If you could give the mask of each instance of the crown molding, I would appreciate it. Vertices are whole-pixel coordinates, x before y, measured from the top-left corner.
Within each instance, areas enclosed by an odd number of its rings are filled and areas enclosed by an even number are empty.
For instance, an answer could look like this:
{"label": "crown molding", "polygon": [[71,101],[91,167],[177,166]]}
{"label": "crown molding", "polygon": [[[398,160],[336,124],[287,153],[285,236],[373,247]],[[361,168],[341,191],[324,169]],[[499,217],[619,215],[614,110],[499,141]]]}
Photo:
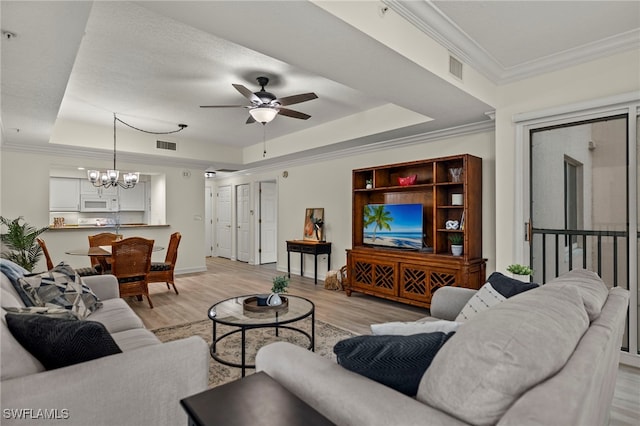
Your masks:
{"label": "crown molding", "polygon": [[248,164],[236,172],[226,173],[222,176],[217,176],[213,179],[245,175],[253,175],[271,172],[279,169],[305,165],[368,153],[384,151],[400,147],[405,147],[460,136],[491,131],[495,131],[495,121],[484,121],[450,128],[370,143],[340,148],[333,144],[328,151],[323,151],[323,147],[304,152],[276,158],[267,164]]}
{"label": "crown molding", "polygon": [[[197,169],[204,171],[228,168],[238,170],[234,172],[225,173],[224,177],[243,175],[253,175],[271,171],[286,167],[299,166],[361,154],[381,151],[435,141],[447,138],[488,131],[493,131],[495,127],[495,121],[483,121],[450,128],[401,137],[381,140],[369,143],[366,138],[361,140],[352,140],[332,145],[316,148],[258,162],[241,165],[216,163],[212,161],[194,160],[145,154],[118,152],[118,160],[129,163],[166,166]],[[25,152],[29,153],[77,158],[85,160],[113,160],[113,151],[95,149],[55,144],[14,144],[2,143],[1,151]],[[218,175],[212,179],[223,177]]]}
{"label": "crown molding", "polygon": [[432,3],[428,1],[416,1],[382,0],[382,2],[427,35],[443,46],[459,59],[479,72],[491,81],[499,85],[510,83],[527,78],[565,68],[626,51],[640,48],[640,29],[634,30],[591,43],[543,57],[508,68],[504,66],[452,21]]}

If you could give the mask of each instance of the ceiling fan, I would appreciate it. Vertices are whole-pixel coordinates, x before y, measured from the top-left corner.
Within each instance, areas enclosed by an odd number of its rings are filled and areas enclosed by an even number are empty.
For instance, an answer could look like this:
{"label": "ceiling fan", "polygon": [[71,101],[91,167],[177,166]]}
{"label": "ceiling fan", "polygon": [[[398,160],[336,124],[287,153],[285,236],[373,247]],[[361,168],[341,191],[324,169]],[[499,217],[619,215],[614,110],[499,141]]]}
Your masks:
{"label": "ceiling fan", "polygon": [[241,84],[233,84],[233,87],[250,101],[252,105],[211,105],[201,106],[201,108],[235,108],[240,107],[249,109],[250,117],[247,119],[246,124],[257,122],[265,124],[273,120],[277,114],[289,117],[306,120],[311,117],[310,115],[283,107],[319,98],[316,94],[312,92],[278,98],[273,94],[265,90],[265,86],[269,83],[269,78],[262,76],[256,78],[261,87],[261,91],[253,92]]}

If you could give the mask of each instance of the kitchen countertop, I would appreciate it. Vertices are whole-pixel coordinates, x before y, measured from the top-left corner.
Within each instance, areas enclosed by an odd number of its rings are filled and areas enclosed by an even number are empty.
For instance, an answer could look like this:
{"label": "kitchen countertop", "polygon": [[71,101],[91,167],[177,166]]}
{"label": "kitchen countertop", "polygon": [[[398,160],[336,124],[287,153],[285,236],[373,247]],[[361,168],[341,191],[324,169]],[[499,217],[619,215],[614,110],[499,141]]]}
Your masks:
{"label": "kitchen countertop", "polygon": [[[49,231],[64,231],[68,230],[107,229],[114,229],[117,227],[114,225],[100,225],[102,226],[94,225],[66,225],[62,227],[53,227],[53,225],[50,225]],[[119,226],[120,229],[137,228],[158,228],[169,227],[169,224],[159,225],[135,224],[123,224]]]}

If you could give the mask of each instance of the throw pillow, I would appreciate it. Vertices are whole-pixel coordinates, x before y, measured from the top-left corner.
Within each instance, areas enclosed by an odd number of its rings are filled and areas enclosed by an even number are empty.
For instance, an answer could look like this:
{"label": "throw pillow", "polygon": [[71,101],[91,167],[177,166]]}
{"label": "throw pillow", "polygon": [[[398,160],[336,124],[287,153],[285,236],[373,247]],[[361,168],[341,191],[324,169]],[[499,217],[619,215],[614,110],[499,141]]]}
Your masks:
{"label": "throw pillow", "polygon": [[499,272],[493,272],[486,281],[491,283],[492,287],[506,298],[509,298],[517,294],[530,290],[539,286],[537,283],[524,282],[513,278],[508,277]]}
{"label": "throw pillow", "polygon": [[576,269],[555,279],[550,281],[547,285],[569,285],[577,288],[582,299],[591,322],[599,316],[602,308],[608,297],[609,289],[599,276],[594,272],[583,269]]}
{"label": "throw pillow", "polygon": [[415,396],[421,379],[437,352],[453,333],[446,334],[441,332],[417,334],[408,336],[359,336],[343,340],[337,343],[333,350],[337,357],[338,364],[349,370],[392,388],[409,396]]}
{"label": "throw pillow", "polygon": [[122,352],[104,326],[100,323],[92,321],[82,321],[54,318],[41,315],[26,315],[7,313],[5,317],[9,329],[17,341],[36,358],[40,361],[47,370],[59,368]]}
{"label": "throw pillow", "polygon": [[78,318],[75,313],[69,310],[63,308],[47,307],[39,307],[33,306],[31,307],[5,307],[4,309],[8,312],[15,314],[32,315],[43,315],[48,317],[65,319],[72,320],[77,320]]}
{"label": "throw pillow", "polygon": [[[588,316],[576,288],[569,286],[545,286],[509,299],[460,327],[455,335],[438,353],[421,381],[417,397],[418,400],[473,425],[483,425],[496,424],[513,403],[526,391],[560,371],[574,352],[578,343],[589,326]],[[554,395],[555,399],[563,395]]]}
{"label": "throw pillow", "polygon": [[25,306],[33,306],[32,299],[29,295],[25,293],[20,284],[19,279],[30,272],[19,265],[9,260],[5,259],[0,259],[0,270],[9,280],[19,296]]}
{"label": "throw pillow", "polygon": [[373,335],[410,335],[424,333],[440,332],[447,333],[453,332],[457,330],[459,323],[454,321],[440,320],[435,321],[426,321],[404,322],[391,322],[371,325],[371,331]]}
{"label": "throw pillow", "polygon": [[490,275],[485,284],[467,303],[456,318],[457,322],[466,322],[480,312],[487,310],[491,307],[511,297],[529,290],[539,287],[537,283],[529,283],[508,277],[499,272],[495,272]]}
{"label": "throw pillow", "polygon": [[27,294],[31,300],[31,304],[26,306],[49,306],[58,307],[71,310],[80,318],[85,318],[97,309],[103,305],[94,293],[86,286],[82,284],[81,277],[68,265],[60,263],[53,270],[37,274],[29,275],[19,279],[19,282],[25,294]]}
{"label": "throw pillow", "polygon": [[455,319],[456,322],[464,322],[469,320],[479,313],[485,311],[507,299],[506,297],[496,291],[490,283],[485,283],[469,300]]}

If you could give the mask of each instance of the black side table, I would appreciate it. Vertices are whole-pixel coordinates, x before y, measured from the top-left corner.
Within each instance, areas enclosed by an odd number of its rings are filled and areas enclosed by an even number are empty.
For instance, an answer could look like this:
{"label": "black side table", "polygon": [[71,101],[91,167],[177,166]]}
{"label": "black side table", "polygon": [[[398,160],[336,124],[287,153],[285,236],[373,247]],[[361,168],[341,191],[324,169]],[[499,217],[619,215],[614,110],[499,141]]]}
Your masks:
{"label": "black side table", "polygon": [[331,242],[323,242],[307,240],[291,240],[287,241],[286,240],[287,246],[288,275],[290,278],[290,252],[296,252],[301,253],[301,276],[303,276],[304,254],[310,254],[314,255],[314,284],[317,284],[317,256],[321,254],[328,254],[328,270],[331,270]]}
{"label": "black side table", "polygon": [[334,424],[265,373],[259,372],[244,378],[214,388],[186,398],[179,401],[189,417],[188,426],[274,426],[322,426]]}

